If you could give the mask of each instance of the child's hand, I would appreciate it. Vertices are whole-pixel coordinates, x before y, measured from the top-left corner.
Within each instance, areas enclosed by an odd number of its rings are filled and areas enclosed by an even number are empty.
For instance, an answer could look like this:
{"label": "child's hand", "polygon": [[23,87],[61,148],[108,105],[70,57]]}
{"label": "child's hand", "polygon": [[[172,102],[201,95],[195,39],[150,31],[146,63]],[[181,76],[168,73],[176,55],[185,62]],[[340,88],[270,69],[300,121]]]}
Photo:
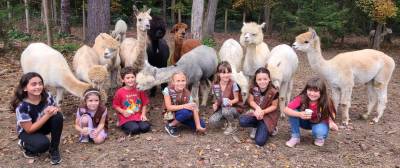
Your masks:
{"label": "child's hand", "polygon": [[144,121],[148,121],[147,117],[145,116],[147,115],[142,114],[141,116],[141,120]]}
{"label": "child's hand", "polygon": [[89,131],[88,127],[84,127],[83,129],[82,127],[81,134],[85,135],[89,135],[90,132]]}
{"label": "child's hand", "polygon": [[44,113],[49,116],[51,116],[55,115],[58,111],[58,107],[54,106],[49,106],[44,109]]}
{"label": "child's hand", "polygon": [[122,115],[126,118],[130,116],[132,114],[128,113],[126,110],[122,112]]}
{"label": "child's hand", "polygon": [[217,111],[218,107],[218,105],[216,101],[215,103],[213,103],[212,107],[214,112]]}
{"label": "child's hand", "polygon": [[97,130],[93,130],[90,134],[91,137],[97,137],[98,133],[98,131]]}
{"label": "child's hand", "polygon": [[254,114],[257,119],[258,120],[262,120],[263,118],[263,113],[261,109],[256,109],[254,113]]}
{"label": "child's hand", "polygon": [[311,114],[306,114],[306,112],[304,111],[300,112],[299,113],[299,117],[304,120],[308,120],[311,119]]}
{"label": "child's hand", "polygon": [[194,103],[188,103],[183,105],[185,109],[187,109],[193,111],[195,110],[195,107]]}
{"label": "child's hand", "polygon": [[329,128],[334,131],[338,131],[339,129],[337,125],[334,121],[329,121]]}

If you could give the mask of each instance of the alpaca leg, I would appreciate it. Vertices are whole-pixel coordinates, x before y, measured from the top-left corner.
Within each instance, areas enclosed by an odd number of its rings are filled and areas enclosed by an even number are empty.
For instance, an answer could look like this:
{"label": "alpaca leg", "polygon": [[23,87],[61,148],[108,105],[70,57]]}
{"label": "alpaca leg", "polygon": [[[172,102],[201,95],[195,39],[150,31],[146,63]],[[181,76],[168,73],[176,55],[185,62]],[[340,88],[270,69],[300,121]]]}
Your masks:
{"label": "alpaca leg", "polygon": [[199,105],[199,93],[200,81],[195,82],[192,86],[191,90],[191,94],[195,103],[198,105]]}
{"label": "alpaca leg", "polygon": [[285,82],[282,82],[281,87],[280,85],[279,96],[279,106],[281,117],[285,117],[284,110],[286,106],[287,96],[286,98],[289,86],[289,83]]}
{"label": "alpaca leg", "polygon": [[57,106],[61,106],[61,104],[63,97],[63,93],[64,89],[61,87],[57,87],[56,90],[56,104]]}
{"label": "alpaca leg", "polygon": [[350,120],[349,115],[349,110],[351,103],[351,101],[352,87],[347,87],[349,88],[342,89],[341,96],[340,100],[341,99],[340,103],[342,112],[342,122],[344,125],[348,125]]}
{"label": "alpaca leg", "polygon": [[202,99],[201,106],[206,106],[210,90],[210,87],[211,85],[209,80],[203,80],[202,82],[201,80],[200,89],[202,93]]}
{"label": "alpaca leg", "polygon": [[378,113],[377,118],[376,116],[373,120],[376,124],[379,121],[383,114],[385,107],[386,109],[387,97],[387,85],[382,87],[375,87],[375,91],[377,94],[377,101],[378,99],[377,106],[377,111]]}
{"label": "alpaca leg", "polygon": [[369,82],[367,85],[368,89],[368,111],[360,116],[362,117],[362,118],[366,120],[372,111],[375,107],[377,103],[377,95],[376,91],[373,86],[373,82]]}
{"label": "alpaca leg", "polygon": [[332,97],[334,104],[334,106],[337,111],[339,110],[338,107],[340,100],[341,102],[340,97],[341,93],[339,88],[332,88]]}

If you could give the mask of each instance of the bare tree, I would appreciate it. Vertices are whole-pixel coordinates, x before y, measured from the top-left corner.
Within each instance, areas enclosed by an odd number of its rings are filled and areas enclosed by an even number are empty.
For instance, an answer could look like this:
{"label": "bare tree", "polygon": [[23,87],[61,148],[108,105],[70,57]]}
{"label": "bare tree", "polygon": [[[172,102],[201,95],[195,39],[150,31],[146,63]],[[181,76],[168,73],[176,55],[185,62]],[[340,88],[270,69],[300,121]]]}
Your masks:
{"label": "bare tree", "polygon": [[70,16],[70,0],[61,0],[61,23],[60,32],[69,34],[71,33],[70,28],[69,18]]}
{"label": "bare tree", "polygon": [[225,8],[225,12],[224,23],[224,32],[227,33],[228,21],[228,8]]}
{"label": "bare tree", "polygon": [[192,38],[201,40],[203,36],[202,35],[202,26],[204,7],[204,0],[193,0],[192,9],[191,24],[191,28]]}
{"label": "bare tree", "polygon": [[26,23],[26,33],[30,33],[30,29],[29,20],[30,22],[29,13],[29,0],[24,0],[25,15]]}
{"label": "bare tree", "polygon": [[204,35],[209,36],[213,36],[215,24],[216,11],[217,11],[218,0],[210,0],[208,1],[207,14],[205,22],[205,26]]}
{"label": "bare tree", "polygon": [[110,0],[88,0],[88,6],[87,27],[87,32],[85,38],[85,42],[91,46],[94,42],[95,38],[101,33],[105,33],[109,31],[110,21]]}
{"label": "bare tree", "polygon": [[173,0],[171,2],[171,18],[172,24],[175,24],[175,15],[174,8],[176,4],[176,2],[177,1]]}
{"label": "bare tree", "polygon": [[49,0],[42,0],[42,3],[44,15],[44,20],[46,27],[47,40],[47,44],[50,46],[52,46],[53,42],[52,35],[51,26],[51,22],[49,20]]}
{"label": "bare tree", "polygon": [[264,22],[266,23],[264,29],[265,29],[265,33],[269,33],[270,32],[270,28],[271,22],[270,24],[271,18],[271,6],[267,5],[264,8]]}
{"label": "bare tree", "polygon": [[85,2],[86,4],[85,0],[83,0],[82,5],[82,37],[85,38],[86,36],[86,16],[85,11],[86,13],[85,6]]}
{"label": "bare tree", "polygon": [[163,19],[166,23],[167,19],[167,11],[166,13],[167,0],[163,0],[163,4],[162,11]]}
{"label": "bare tree", "polygon": [[12,17],[11,10],[11,5],[9,0],[7,0],[7,10],[8,14],[8,18],[10,21]]}

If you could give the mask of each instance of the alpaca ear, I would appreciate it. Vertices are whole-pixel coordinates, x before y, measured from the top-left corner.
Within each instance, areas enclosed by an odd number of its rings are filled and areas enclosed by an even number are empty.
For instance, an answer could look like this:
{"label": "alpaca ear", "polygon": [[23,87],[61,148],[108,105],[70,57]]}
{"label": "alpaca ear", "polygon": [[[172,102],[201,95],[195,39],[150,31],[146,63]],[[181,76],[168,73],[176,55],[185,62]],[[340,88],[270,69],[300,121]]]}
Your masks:
{"label": "alpaca ear", "polygon": [[135,6],[137,5],[133,5],[133,12],[136,17],[139,13],[139,11],[137,7]]}
{"label": "alpaca ear", "polygon": [[151,10],[151,8],[147,10],[146,13],[148,13],[150,16]]}
{"label": "alpaca ear", "polygon": [[247,23],[243,22],[243,26],[247,25],[245,24]]}
{"label": "alpaca ear", "polygon": [[174,26],[173,27],[170,32],[171,33],[175,33],[176,31],[176,25]]}
{"label": "alpaca ear", "polygon": [[312,34],[312,39],[313,39],[317,36],[316,32],[313,28],[309,27],[309,32],[313,33]]}
{"label": "alpaca ear", "polygon": [[261,30],[262,29],[264,28],[266,23],[264,21],[260,26]]}
{"label": "alpaca ear", "polygon": [[276,67],[279,67],[281,64],[281,62],[279,62]]}

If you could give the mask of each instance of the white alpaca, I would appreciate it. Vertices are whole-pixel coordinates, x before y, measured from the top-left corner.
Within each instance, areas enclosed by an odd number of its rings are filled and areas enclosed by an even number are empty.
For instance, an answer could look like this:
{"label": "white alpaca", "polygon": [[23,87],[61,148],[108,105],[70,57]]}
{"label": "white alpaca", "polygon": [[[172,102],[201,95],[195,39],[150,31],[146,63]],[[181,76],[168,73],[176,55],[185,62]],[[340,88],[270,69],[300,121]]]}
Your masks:
{"label": "white alpaca", "polygon": [[295,42],[293,44],[293,48],[307,53],[308,60],[311,68],[321,76],[326,79],[332,90],[335,107],[337,110],[339,104],[341,105],[342,117],[342,121],[346,126],[350,121],[348,111],[351,104],[351,100],[352,90],[355,84],[367,84],[369,101],[368,106],[368,111],[361,116],[365,119],[367,119],[372,110],[376,107],[378,115],[372,120],[377,123],[382,116],[387,102],[387,88],[396,64],[393,59],[382,52],[376,50],[368,49],[342,53],[329,60],[326,60],[322,57],[319,38],[314,29],[310,28],[308,32],[298,35]]}
{"label": "white alpaca", "polygon": [[119,42],[115,39],[109,35],[105,33],[101,33],[96,37],[95,42],[93,48],[88,47],[90,46],[85,45],[78,49],[73,58],[73,68],[77,77],[81,80],[86,82],[90,82],[88,74],[89,69],[95,65],[107,65],[108,69],[110,73],[110,78],[111,88],[117,88],[118,73],[120,68],[120,59],[118,54],[119,48]]}
{"label": "white alpaca", "polygon": [[120,19],[116,22],[115,27],[115,28],[111,33],[112,37],[114,38],[120,42],[121,42],[125,39],[126,35],[127,29],[128,28],[126,22],[124,20]]}
{"label": "white alpaca", "polygon": [[240,42],[245,48],[246,46],[246,51],[244,60],[243,65],[243,71],[246,76],[250,77],[254,76],[255,71],[259,68],[264,66],[270,55],[270,51],[267,44],[263,41],[263,33],[262,29],[265,25],[265,22],[260,25],[256,24],[258,23],[251,22],[249,23],[243,23],[243,26],[241,30]]}
{"label": "white alpaca", "polygon": [[233,39],[229,39],[224,42],[219,51],[219,57],[221,61],[228,61],[232,68],[232,79],[239,85],[241,89],[241,93],[243,100],[246,100],[248,95],[247,95],[249,88],[249,82],[247,78],[243,73],[242,70],[243,54],[243,50],[239,43],[235,40]]}
{"label": "white alpaca", "polygon": [[194,101],[199,105],[199,95],[198,97],[199,88],[202,87],[202,101],[201,105],[205,106],[208,98],[209,88],[210,84],[208,79],[216,72],[217,62],[217,55],[214,49],[203,45],[202,45],[195,48],[189,52],[184,55],[175,65],[162,68],[157,68],[147,63],[143,70],[138,73],[136,80],[137,84],[137,88],[141,90],[146,90],[151,88],[154,86],[162,84],[167,82],[175,72],[181,71],[185,73],[188,79],[187,83],[192,86],[191,91]]}
{"label": "white alpaca", "polygon": [[267,62],[267,68],[270,72],[271,78],[272,83],[279,89],[279,106],[282,116],[284,116],[283,110],[287,105],[291,94],[293,82],[293,76],[297,69],[298,65],[298,58],[294,50],[289,46],[285,44],[282,44],[275,47],[271,50],[271,55]]}
{"label": "white alpaca", "polygon": [[98,72],[88,71],[92,75],[99,75],[91,79],[92,79],[92,84],[82,82],[76,78],[70,69],[67,62],[61,53],[54,49],[43,43],[32,43],[22,52],[21,57],[21,65],[24,73],[30,72],[34,72],[39,73],[42,77],[44,81],[43,82],[47,85],[56,87],[57,92],[56,101],[58,105],[60,105],[63,95],[64,88],[65,89],[72,94],[78,97],[82,97],[85,90],[93,86],[99,88],[105,80],[107,76],[107,70],[104,68],[96,68]]}
{"label": "white alpaca", "polygon": [[137,41],[133,38],[126,38],[121,44],[121,49],[120,53],[121,61],[123,67],[130,66],[134,67],[140,71],[144,66],[147,59],[147,55],[146,51],[147,45],[147,32],[150,28],[150,20],[152,19],[150,15],[151,9],[142,12],[138,11],[136,7],[134,5],[133,9],[135,15],[137,19],[136,25],[137,29]]}

